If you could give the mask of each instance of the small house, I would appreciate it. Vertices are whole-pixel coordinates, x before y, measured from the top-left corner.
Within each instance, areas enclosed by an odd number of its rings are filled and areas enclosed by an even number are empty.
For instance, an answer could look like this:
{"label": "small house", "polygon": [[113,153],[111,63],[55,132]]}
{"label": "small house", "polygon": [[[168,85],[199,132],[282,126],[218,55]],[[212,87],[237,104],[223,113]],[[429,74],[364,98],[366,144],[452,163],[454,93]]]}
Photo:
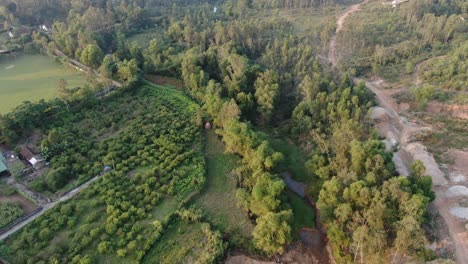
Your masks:
{"label": "small house", "polygon": [[3,155],[3,154],[0,153],[0,175],[2,175],[2,174],[7,172],[8,170],[7,166],[5,164],[6,160]]}
{"label": "small house", "polygon": [[14,34],[10,31],[9,30],[8,34],[10,38],[13,38],[14,36]]}
{"label": "small house", "polygon": [[23,158],[27,161],[35,168],[43,163],[44,161],[45,160],[40,157],[35,155],[25,146],[22,146],[21,149],[20,153]]}
{"label": "small house", "polygon": [[214,7],[213,12],[216,13],[217,13],[217,7]]}
{"label": "small house", "polygon": [[206,122],[205,126],[206,127],[204,128],[208,130],[212,128],[212,127],[210,122]]}

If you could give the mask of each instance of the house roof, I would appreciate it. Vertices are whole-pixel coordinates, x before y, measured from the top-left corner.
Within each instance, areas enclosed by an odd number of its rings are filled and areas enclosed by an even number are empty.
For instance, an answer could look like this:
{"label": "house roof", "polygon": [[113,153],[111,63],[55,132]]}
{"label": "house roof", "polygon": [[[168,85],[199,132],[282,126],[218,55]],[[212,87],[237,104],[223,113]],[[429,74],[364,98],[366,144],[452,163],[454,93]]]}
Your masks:
{"label": "house roof", "polygon": [[1,173],[8,170],[7,166],[5,165],[3,161],[0,160],[0,173]]}
{"label": "house roof", "polygon": [[23,146],[22,148],[21,146],[21,150],[20,153],[23,158],[29,161],[30,160],[35,157],[34,156],[34,155],[27,147]]}

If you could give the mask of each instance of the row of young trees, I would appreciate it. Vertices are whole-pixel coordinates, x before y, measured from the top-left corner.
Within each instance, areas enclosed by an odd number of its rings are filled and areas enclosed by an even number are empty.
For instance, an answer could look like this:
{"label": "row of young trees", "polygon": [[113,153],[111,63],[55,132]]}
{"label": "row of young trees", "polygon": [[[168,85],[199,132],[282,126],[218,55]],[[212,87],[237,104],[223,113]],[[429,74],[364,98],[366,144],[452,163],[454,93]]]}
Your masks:
{"label": "row of young trees", "polygon": [[[253,232],[254,244],[260,250],[270,255],[281,253],[291,238],[291,228],[289,224],[292,214],[282,199],[285,185],[277,175],[278,165],[282,160],[282,154],[276,151],[256,132],[254,124],[267,127],[288,120],[290,135],[312,147],[312,156],[307,164],[311,174],[324,182],[318,201],[337,262],[363,261],[367,254],[374,260],[391,256],[421,252],[420,243],[423,239],[421,228],[428,201],[432,198],[430,181],[419,172],[407,180],[396,177],[390,155],[372,134],[365,117],[372,101],[363,84],[354,85],[348,76],[338,83],[338,78],[323,72],[305,38],[290,35],[291,25],[280,18],[264,19],[249,18],[249,7],[256,8],[248,1],[238,1],[234,14],[207,15],[211,10],[206,5],[199,8],[192,6],[171,9],[162,20],[170,23],[160,23],[162,34],[160,39],[151,41],[149,48],[143,51],[136,45],[126,45],[124,35],[118,33],[118,26],[114,27],[107,42],[105,32],[84,45],[76,44],[80,32],[84,32],[81,25],[65,25],[62,36],[67,36],[62,40],[56,35],[59,47],[64,48],[70,42],[69,54],[92,64],[95,57],[87,54],[106,43],[113,55],[104,57],[105,63],[98,61],[94,66],[100,65],[100,71],[115,74],[117,63],[132,61],[135,67],[148,73],[180,74],[190,95],[198,101],[213,121],[229,152],[235,153],[242,157],[242,165],[238,169],[239,175],[237,196],[240,204],[256,224]],[[150,126],[143,126],[144,130],[130,131],[122,138],[106,140],[101,147],[107,153],[103,159],[107,163],[116,162],[116,170],[127,172],[138,165],[159,164],[151,150],[143,146],[149,145],[168,153],[163,158],[169,165],[187,157],[170,156],[164,145],[177,150],[178,139],[172,141],[162,137],[153,142],[140,138],[141,134],[161,132]],[[120,202],[124,200],[139,209],[144,205],[131,198],[140,195],[140,190],[126,197],[121,188],[135,188],[124,182],[125,176],[114,173],[116,184],[109,181],[103,195],[110,211],[106,223],[107,232],[120,236],[129,231],[125,215],[130,207]],[[162,183],[167,184],[156,192],[163,194],[185,193],[191,187],[202,185],[201,178],[197,177],[187,182],[167,169],[160,172],[158,168],[141,189],[148,199],[145,203],[157,202],[158,196],[152,190]],[[117,242],[105,236],[100,247],[103,253],[118,250],[127,242]],[[134,112],[132,127],[140,128],[141,116],[152,119],[142,110]],[[146,207],[131,213],[134,219],[142,220]],[[172,133],[184,127],[175,125],[166,136],[172,139]],[[144,148],[140,150],[125,146],[130,144]],[[157,113],[158,117],[165,110],[156,107]],[[112,115],[117,124],[121,115]],[[227,11],[231,4],[228,0],[224,6]],[[186,171],[199,171],[191,168]]]}
{"label": "row of young trees", "polygon": [[[239,169],[239,190],[237,195],[241,206],[256,219],[256,226],[253,233],[255,245],[268,254],[281,253],[288,242],[290,229],[288,220],[291,216],[279,198],[285,186],[275,175],[275,168],[281,161],[281,154],[276,152],[255,133],[248,120],[258,125],[270,125],[291,115],[290,130],[292,136],[312,147],[314,153],[307,164],[311,174],[324,182],[318,201],[324,223],[329,229],[329,235],[335,259],[340,263],[367,260],[367,256],[376,261],[386,258],[395,258],[407,254],[427,254],[421,242],[425,239],[421,226],[425,219],[427,206],[433,197],[431,190],[431,178],[422,176],[422,170],[413,173],[411,179],[397,178],[391,155],[372,133],[366,115],[373,102],[363,83],[355,85],[347,75],[338,84],[320,68],[305,40],[283,33],[290,26],[280,20],[263,21],[253,26],[243,26],[243,20],[249,20],[244,13],[242,20],[235,18],[217,24],[213,42],[196,38],[184,43],[184,29],[192,23],[192,19],[185,19],[178,35],[169,30],[169,37],[181,45],[188,43],[181,66],[183,79],[191,95],[202,103],[203,107],[212,118],[229,151],[239,154],[243,159],[243,165]],[[267,34],[275,34],[275,40],[264,39],[265,33],[253,34],[254,45],[248,45],[249,28],[259,27],[272,26]],[[212,33],[202,30],[208,38]],[[192,35],[201,34],[190,30]]]}
{"label": "row of young trees", "polygon": [[[163,197],[171,197],[184,205],[188,195],[201,190],[205,181],[205,167],[201,151],[200,123],[198,106],[182,94],[168,88],[145,86],[136,91],[123,91],[85,107],[72,107],[62,115],[58,115],[46,125],[35,127],[49,134],[42,144],[48,149],[51,169],[48,176],[37,181],[44,181],[48,189],[55,186],[49,181],[52,173],[57,181],[67,181],[77,177],[68,175],[79,175],[79,180],[86,179],[108,166],[112,167],[112,172],[106,173],[75,200],[50,211],[30,225],[13,236],[8,243],[0,246],[1,254],[14,263],[98,263],[101,256],[113,256],[120,261],[141,261],[155,243],[165,243],[158,240],[168,222],[175,220],[170,217],[162,222],[154,221],[153,211]],[[203,231],[207,238],[206,252],[200,253],[201,263],[210,263],[222,256],[225,247],[219,234],[206,225]],[[66,232],[66,240],[57,242],[57,237]],[[181,212],[180,217],[184,219],[187,214]]]}

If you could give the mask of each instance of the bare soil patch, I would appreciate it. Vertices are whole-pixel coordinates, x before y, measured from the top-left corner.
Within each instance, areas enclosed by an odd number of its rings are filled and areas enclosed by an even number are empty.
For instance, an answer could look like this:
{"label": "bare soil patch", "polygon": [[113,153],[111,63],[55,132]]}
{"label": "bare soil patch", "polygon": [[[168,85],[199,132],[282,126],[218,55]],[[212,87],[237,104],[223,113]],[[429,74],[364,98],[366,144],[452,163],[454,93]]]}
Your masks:
{"label": "bare soil patch", "polygon": [[454,104],[448,104],[440,102],[434,101],[430,101],[426,107],[426,111],[432,114],[447,114],[453,117],[467,120],[468,118],[468,105]]}
{"label": "bare soil patch", "polygon": [[454,149],[449,149],[446,154],[454,161],[453,164],[449,165],[449,170],[456,172],[458,172],[458,174],[461,174],[466,177],[468,176],[468,150],[466,149],[462,150]]}
{"label": "bare soil patch", "polygon": [[25,211],[25,214],[28,214],[32,212],[39,207],[37,207],[37,206],[22,196],[18,194],[13,194],[15,195],[7,196],[0,196],[0,201],[5,202],[16,202],[20,204],[22,209]]}
{"label": "bare soil patch", "polygon": [[276,262],[267,261],[257,260],[253,258],[249,257],[245,255],[237,255],[229,257],[228,258],[225,263],[226,264],[273,264]]}
{"label": "bare soil patch", "polygon": [[146,75],[145,78],[151,82],[158,85],[168,86],[172,86],[180,90],[184,89],[184,85],[182,81],[178,79],[174,78],[157,75]]}

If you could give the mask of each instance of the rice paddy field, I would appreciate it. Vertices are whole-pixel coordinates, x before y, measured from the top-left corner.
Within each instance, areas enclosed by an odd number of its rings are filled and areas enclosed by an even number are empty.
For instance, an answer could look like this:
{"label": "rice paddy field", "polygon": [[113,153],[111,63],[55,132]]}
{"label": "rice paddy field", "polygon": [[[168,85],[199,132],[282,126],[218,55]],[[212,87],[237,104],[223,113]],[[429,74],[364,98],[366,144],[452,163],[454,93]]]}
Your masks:
{"label": "rice paddy field", "polygon": [[24,101],[37,101],[41,99],[50,99],[55,97],[57,92],[58,83],[60,79],[67,80],[69,88],[81,86],[86,83],[86,77],[75,69],[63,65],[49,57],[44,55],[33,55],[19,54],[15,56],[0,57],[0,114],[3,114],[11,110]]}

